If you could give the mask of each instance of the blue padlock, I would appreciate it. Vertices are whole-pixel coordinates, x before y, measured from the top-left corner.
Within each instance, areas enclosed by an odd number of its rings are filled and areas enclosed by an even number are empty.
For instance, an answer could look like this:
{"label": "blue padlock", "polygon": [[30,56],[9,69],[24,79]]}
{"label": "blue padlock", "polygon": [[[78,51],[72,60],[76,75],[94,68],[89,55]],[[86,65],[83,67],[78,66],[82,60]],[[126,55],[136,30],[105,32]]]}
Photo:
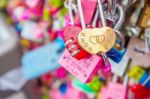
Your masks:
{"label": "blue padlock", "polygon": [[150,76],[148,72],[146,70],[140,79],[139,82],[139,83],[143,84],[145,87],[150,88]]}
{"label": "blue padlock", "polygon": [[[114,26],[114,30],[117,35],[117,37],[118,37],[120,38],[116,40],[116,44],[115,45],[110,51],[106,53],[108,57],[117,63],[119,63],[127,51],[128,50],[124,48],[125,43],[125,39],[123,34],[119,31],[118,31],[122,25],[124,21],[125,17],[125,14],[123,8],[121,6],[117,5],[117,9],[119,13],[119,18],[117,22],[116,22]],[[117,44],[117,48],[116,46]]]}
{"label": "blue padlock", "polygon": [[119,63],[120,62],[127,51],[127,49],[125,48],[118,49],[115,47],[113,47],[110,51],[106,53],[108,57],[117,63]]}
{"label": "blue padlock", "polygon": [[59,87],[59,91],[63,94],[65,94],[67,91],[68,86],[67,83],[62,83]]}
{"label": "blue padlock", "polygon": [[64,43],[62,39],[58,38],[55,41],[41,47],[33,50],[29,52],[27,52],[23,55],[22,60],[23,69],[23,73],[25,77],[25,78],[30,79],[31,79],[41,76],[41,75],[50,71],[52,71],[60,67],[59,63],[58,65],[58,60],[64,49]]}

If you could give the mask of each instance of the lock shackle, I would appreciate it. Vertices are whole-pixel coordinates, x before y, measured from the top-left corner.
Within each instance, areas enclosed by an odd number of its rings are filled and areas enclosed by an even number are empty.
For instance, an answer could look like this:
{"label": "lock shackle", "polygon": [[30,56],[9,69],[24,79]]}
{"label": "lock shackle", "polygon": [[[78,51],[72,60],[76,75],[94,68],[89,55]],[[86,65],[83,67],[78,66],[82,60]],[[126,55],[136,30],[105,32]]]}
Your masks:
{"label": "lock shackle", "polygon": [[85,29],[86,27],[85,21],[84,17],[83,12],[81,1],[82,0],[77,0],[77,3],[79,12],[81,23],[82,28]]}
{"label": "lock shackle", "polygon": [[[72,6],[74,11],[75,9],[75,12],[77,12],[77,8],[75,4],[72,4],[72,0],[66,0],[64,4],[66,8],[68,8],[70,18],[72,26],[74,23],[73,19]],[[81,4],[81,0],[77,0],[78,10],[79,8],[79,13],[81,21],[82,28],[85,29],[86,27],[85,21],[83,13],[82,5]]]}
{"label": "lock shackle", "polygon": [[98,5],[100,18],[102,25],[102,27],[106,27],[107,25],[106,19],[105,19],[103,7],[102,2],[102,0],[98,0]]}
{"label": "lock shackle", "polygon": [[[103,10],[104,11],[103,9],[102,0],[98,0],[98,6],[100,18],[102,25],[102,27],[106,27],[107,25],[106,19],[105,18]],[[105,55],[107,54],[101,53],[102,56],[104,61],[105,66],[109,65],[110,64],[107,56]]]}
{"label": "lock shackle", "polygon": [[114,26],[114,29],[119,30],[124,22],[125,18],[125,14],[123,8],[124,7],[121,7],[118,3],[117,5],[117,9],[119,13],[119,18],[117,22]]}
{"label": "lock shackle", "polygon": [[118,10],[120,18],[119,16],[119,18],[117,22],[114,26],[114,30],[117,35],[121,41],[121,48],[123,48],[125,44],[125,40],[124,36],[119,30],[122,25],[124,22],[125,18],[125,14],[123,8],[124,7],[121,7],[118,3],[117,5],[117,9],[115,10]]}
{"label": "lock shackle", "polygon": [[73,9],[74,10],[76,14],[77,10],[77,9],[75,4],[73,4],[73,0],[66,0],[64,3],[65,6],[68,10],[71,23],[71,25],[74,25],[75,21],[74,23],[73,13]]}

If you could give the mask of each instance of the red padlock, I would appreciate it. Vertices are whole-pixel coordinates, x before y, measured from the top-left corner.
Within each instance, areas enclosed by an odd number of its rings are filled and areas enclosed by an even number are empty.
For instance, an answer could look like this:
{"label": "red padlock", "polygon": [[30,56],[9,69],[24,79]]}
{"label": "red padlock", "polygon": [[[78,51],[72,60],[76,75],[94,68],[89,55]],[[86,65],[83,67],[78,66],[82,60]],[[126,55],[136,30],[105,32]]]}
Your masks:
{"label": "red padlock", "polygon": [[79,60],[80,59],[84,58],[89,56],[89,52],[88,54],[84,49],[79,46],[78,41],[78,35],[81,30],[81,27],[77,26],[69,26],[65,28],[63,33],[63,37],[65,42],[66,47],[73,57],[74,57]]}
{"label": "red padlock", "polygon": [[140,84],[136,84],[136,85],[131,86],[131,90],[134,94],[135,95],[135,99],[147,99],[148,96],[150,96],[149,92],[150,94],[150,89],[147,88]]}

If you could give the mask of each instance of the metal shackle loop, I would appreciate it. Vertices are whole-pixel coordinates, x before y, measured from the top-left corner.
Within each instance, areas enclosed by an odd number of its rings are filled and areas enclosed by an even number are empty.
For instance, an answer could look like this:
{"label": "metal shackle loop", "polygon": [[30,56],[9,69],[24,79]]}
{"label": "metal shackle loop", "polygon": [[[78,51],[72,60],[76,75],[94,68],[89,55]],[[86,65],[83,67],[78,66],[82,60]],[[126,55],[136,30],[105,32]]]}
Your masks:
{"label": "metal shackle loop", "polygon": [[123,8],[123,7],[118,4],[117,5],[117,9],[115,10],[118,10],[119,16],[119,18],[117,22],[114,26],[114,30],[117,35],[121,41],[121,48],[124,48],[125,43],[125,39],[124,36],[119,30],[124,22],[125,18],[125,14]]}

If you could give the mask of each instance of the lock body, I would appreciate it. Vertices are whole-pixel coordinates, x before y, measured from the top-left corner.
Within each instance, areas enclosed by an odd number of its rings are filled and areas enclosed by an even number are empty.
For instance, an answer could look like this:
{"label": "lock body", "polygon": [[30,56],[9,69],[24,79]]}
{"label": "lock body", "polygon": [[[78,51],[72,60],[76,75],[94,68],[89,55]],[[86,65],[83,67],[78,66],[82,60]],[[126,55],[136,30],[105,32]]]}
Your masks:
{"label": "lock body", "polygon": [[145,71],[141,68],[138,66],[134,66],[134,67],[130,72],[129,70],[128,76],[136,80],[137,81],[139,81],[142,76],[143,75]]}
{"label": "lock body", "polygon": [[103,81],[102,83],[99,78],[96,76],[95,76],[91,82],[86,84],[95,92],[99,92],[99,91],[103,85]]}
{"label": "lock body", "polygon": [[146,80],[147,80],[147,81],[144,86],[148,88],[150,88],[150,79],[148,80],[149,75],[150,76],[148,72],[145,71],[141,78],[139,79],[139,83],[143,84]]}
{"label": "lock body", "polygon": [[65,50],[65,51],[62,55],[59,60],[59,64],[61,65],[73,75],[77,78],[82,82],[85,83],[91,81],[94,76],[98,71],[103,64],[103,60],[102,57],[100,57],[96,55],[91,55],[90,57],[79,60],[76,59],[72,57],[68,51],[69,50]]}
{"label": "lock body", "polygon": [[113,47],[108,53],[107,51],[107,56],[111,59],[117,63],[119,63],[120,62],[127,51],[128,50],[124,48],[120,50],[116,49],[118,48]]}
{"label": "lock body", "polygon": [[150,4],[149,6],[150,1],[148,0],[147,1],[147,2],[144,7],[144,11],[143,9],[142,14],[139,19],[138,25],[143,28],[146,28],[150,26],[150,12],[149,14],[150,8]]}
{"label": "lock body", "polygon": [[64,39],[67,50],[71,53],[71,55],[77,59],[81,59],[86,57],[90,55],[82,48],[80,46],[78,43],[78,35],[81,30],[82,29],[78,26],[69,26],[65,28],[63,32]]}

